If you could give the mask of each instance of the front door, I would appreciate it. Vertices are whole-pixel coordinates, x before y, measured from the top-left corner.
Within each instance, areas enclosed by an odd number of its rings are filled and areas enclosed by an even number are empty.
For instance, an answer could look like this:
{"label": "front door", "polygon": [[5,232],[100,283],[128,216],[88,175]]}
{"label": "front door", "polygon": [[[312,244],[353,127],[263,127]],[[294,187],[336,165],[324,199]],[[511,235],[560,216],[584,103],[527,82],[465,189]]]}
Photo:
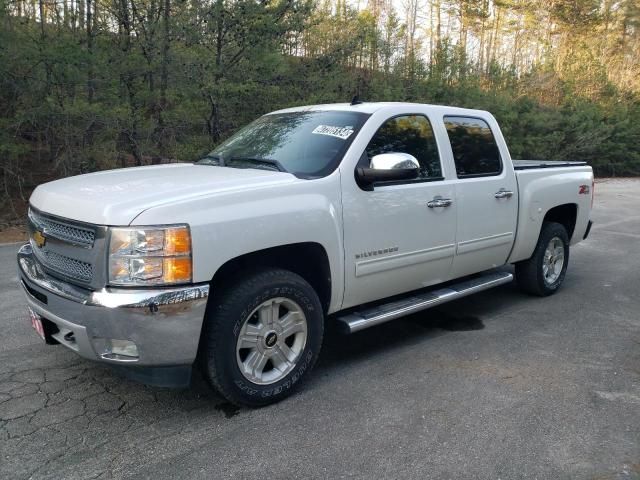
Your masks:
{"label": "front door", "polygon": [[[369,142],[359,165],[368,167],[373,156],[386,153],[403,153],[413,155],[420,164],[420,178],[401,182],[377,183],[370,192],[358,187],[343,189],[343,201],[345,256],[345,295],[343,304],[345,308],[449,280],[455,249],[456,217],[457,209],[454,184],[444,178],[439,152],[431,124],[425,114],[413,114],[393,117],[383,122]],[[353,175],[342,182],[353,181]]]}

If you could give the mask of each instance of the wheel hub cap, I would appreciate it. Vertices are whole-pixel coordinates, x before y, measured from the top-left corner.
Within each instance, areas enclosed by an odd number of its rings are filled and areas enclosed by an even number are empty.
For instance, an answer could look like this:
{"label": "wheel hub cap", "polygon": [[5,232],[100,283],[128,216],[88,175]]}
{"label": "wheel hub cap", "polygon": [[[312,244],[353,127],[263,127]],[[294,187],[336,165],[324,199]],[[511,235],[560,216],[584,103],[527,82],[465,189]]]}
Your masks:
{"label": "wheel hub cap", "polygon": [[245,378],[255,384],[266,385],[278,382],[288,375],[295,367],[301,356],[307,342],[307,322],[303,310],[297,303],[290,299],[282,297],[277,297],[265,301],[252,311],[250,315],[245,319],[237,339],[236,352],[237,363],[240,371]]}
{"label": "wheel hub cap", "polygon": [[274,331],[270,331],[272,332],[267,333],[264,338],[264,343],[266,348],[272,348],[276,345],[278,338],[277,333]]}
{"label": "wheel hub cap", "polygon": [[551,285],[557,281],[561,274],[564,264],[564,242],[558,237],[553,237],[550,241],[545,251],[542,268],[544,281],[547,285]]}

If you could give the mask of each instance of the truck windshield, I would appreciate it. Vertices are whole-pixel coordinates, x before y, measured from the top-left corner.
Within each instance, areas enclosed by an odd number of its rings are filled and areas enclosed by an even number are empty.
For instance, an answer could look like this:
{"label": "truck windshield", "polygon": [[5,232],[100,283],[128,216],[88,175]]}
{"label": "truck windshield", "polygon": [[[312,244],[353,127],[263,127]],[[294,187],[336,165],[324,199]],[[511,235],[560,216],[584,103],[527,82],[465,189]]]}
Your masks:
{"label": "truck windshield", "polygon": [[208,155],[197,163],[201,164],[220,165],[237,168],[254,168],[288,172],[303,178],[316,178],[328,175],[336,168],[346,150],[369,115],[361,112],[339,111],[298,111],[286,113],[265,115],[253,122],[219,145]]}

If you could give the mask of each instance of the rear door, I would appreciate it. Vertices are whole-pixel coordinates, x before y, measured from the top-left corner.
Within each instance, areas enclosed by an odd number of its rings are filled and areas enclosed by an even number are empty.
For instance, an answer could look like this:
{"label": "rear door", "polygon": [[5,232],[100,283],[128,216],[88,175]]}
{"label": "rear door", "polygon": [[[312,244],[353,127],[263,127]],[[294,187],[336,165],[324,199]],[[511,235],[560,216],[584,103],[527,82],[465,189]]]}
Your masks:
{"label": "rear door", "polygon": [[451,115],[443,117],[456,170],[457,228],[456,251],[452,269],[452,277],[459,277],[499,266],[506,263],[514,241],[517,223],[518,203],[518,190],[515,175],[503,139],[495,122],[491,119]]}
{"label": "rear door", "polygon": [[[371,159],[375,155],[395,152],[413,155],[421,165],[419,179],[378,183],[370,190],[362,189],[355,183],[353,171],[345,172],[343,179],[343,205],[345,252],[345,287],[344,308],[446,281],[449,277],[455,249],[456,210],[454,182],[445,179],[435,136],[427,114],[418,113],[397,115],[383,119],[362,153],[359,165],[368,167]],[[434,199],[440,200],[439,206],[434,206]]]}

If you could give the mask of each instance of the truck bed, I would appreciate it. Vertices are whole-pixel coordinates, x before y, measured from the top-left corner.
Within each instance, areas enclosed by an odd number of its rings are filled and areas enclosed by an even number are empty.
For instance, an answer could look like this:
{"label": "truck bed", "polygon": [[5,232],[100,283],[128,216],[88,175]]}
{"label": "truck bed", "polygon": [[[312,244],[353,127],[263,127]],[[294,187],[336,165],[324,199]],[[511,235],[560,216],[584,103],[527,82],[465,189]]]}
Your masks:
{"label": "truck bed", "polygon": [[576,217],[575,226],[571,236],[572,245],[582,240],[588,226],[592,195],[590,189],[583,188],[591,186],[593,179],[592,168],[584,162],[542,161],[514,160],[515,173],[518,185],[519,201],[518,224],[515,243],[508,263],[513,263],[528,259],[534,250],[546,212],[558,205],[576,205]]}
{"label": "truck bed", "polygon": [[571,167],[584,166],[588,164],[582,161],[558,161],[536,160],[513,160],[514,170],[523,170],[545,168]]}

